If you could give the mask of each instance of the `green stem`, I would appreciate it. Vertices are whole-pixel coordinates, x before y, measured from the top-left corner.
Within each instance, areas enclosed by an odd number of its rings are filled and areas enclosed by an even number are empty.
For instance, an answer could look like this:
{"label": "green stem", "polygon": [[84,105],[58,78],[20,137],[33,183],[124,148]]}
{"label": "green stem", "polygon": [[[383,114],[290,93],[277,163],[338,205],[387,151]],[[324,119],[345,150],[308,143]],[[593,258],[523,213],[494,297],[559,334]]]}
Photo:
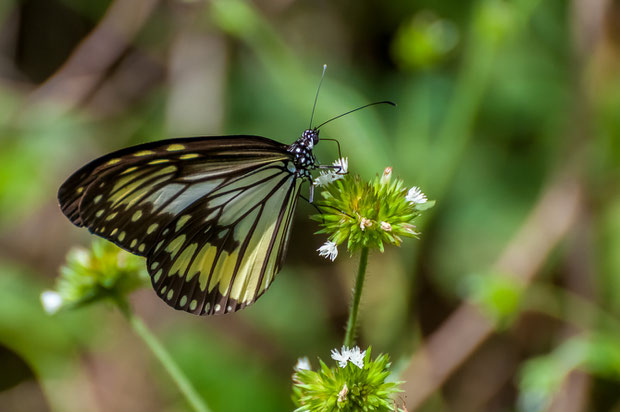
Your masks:
{"label": "green stem", "polygon": [[364,247],[361,251],[359,268],[354,288],[354,293],[349,316],[344,342],[344,346],[351,347],[355,344],[355,337],[357,318],[366,271],[369,251],[368,247]]}
{"label": "green stem", "polygon": [[126,302],[118,300],[116,302],[119,308],[138,336],[143,340],[163,366],[193,409],[198,412],[210,412],[210,410],[202,399],[198,394],[191,383],[172,358],[161,343],[149,329],[141,319],[135,316]]}

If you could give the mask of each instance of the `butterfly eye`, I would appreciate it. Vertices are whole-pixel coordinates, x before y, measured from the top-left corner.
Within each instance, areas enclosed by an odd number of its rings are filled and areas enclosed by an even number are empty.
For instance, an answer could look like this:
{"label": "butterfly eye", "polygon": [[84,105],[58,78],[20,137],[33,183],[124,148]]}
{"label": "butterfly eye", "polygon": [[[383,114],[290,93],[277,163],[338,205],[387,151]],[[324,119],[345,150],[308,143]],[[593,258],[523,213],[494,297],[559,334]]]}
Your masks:
{"label": "butterfly eye", "polygon": [[312,136],[314,146],[315,145],[319,142],[319,134],[318,130],[314,130]]}

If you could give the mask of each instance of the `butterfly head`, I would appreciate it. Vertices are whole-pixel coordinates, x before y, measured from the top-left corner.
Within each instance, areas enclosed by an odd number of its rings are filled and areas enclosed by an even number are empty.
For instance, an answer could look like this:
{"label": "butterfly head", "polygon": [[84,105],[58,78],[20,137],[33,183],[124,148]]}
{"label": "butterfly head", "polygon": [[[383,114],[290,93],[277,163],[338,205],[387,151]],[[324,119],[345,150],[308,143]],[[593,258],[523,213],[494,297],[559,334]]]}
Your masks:
{"label": "butterfly head", "polygon": [[300,141],[301,144],[311,149],[315,145],[319,142],[319,130],[316,128],[312,129],[308,129],[303,132]]}

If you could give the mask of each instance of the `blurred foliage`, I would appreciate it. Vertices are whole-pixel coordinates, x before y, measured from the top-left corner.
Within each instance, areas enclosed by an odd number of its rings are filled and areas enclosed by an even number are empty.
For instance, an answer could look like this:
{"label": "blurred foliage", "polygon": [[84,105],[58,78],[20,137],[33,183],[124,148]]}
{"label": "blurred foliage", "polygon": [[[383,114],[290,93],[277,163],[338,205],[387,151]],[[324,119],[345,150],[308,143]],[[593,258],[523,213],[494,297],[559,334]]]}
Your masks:
{"label": "blurred foliage", "polygon": [[516,278],[504,275],[492,273],[484,275],[480,274],[467,276],[466,281],[467,296],[473,302],[480,307],[483,312],[493,320],[498,328],[510,326],[511,322],[517,317],[520,304],[524,290],[523,284]]}
{"label": "blurred foliage", "polygon": [[[485,0],[330,2],[222,0],[121,1],[12,0],[0,2],[0,344],[4,354],[23,361],[4,373],[0,404],[9,410],[186,410],[187,406],[162,370],[118,316],[101,306],[47,317],[40,305],[39,294],[50,287],[69,248],[90,243],[89,234],[72,226],[57,209],[56,190],[65,177],[92,158],[125,146],[175,136],[184,124],[170,107],[177,97],[184,107],[205,111],[197,121],[203,134],[258,134],[289,144],[306,128],[323,63],[329,66],[315,113],[317,123],[372,101],[390,99],[399,106],[368,108],[323,126],[320,136],[338,138],[351,172],[368,179],[390,165],[407,184],[419,186],[438,205],[415,221],[422,239],[370,257],[368,285],[362,298],[360,340],[391,356],[397,366],[403,363],[464,299],[474,302],[497,326],[496,333],[515,360],[513,365],[484,345],[436,394],[425,410],[540,410],[562,395],[568,373],[580,369],[592,384],[581,410],[611,410],[620,406],[616,323],[620,313],[620,50],[617,2],[606,1],[600,14],[580,0]],[[240,313],[220,318],[195,318],[171,310],[147,288],[133,294],[132,305],[159,336],[214,411],[291,410],[290,378],[298,356],[325,357],[341,342],[355,266],[349,258],[326,263],[315,251],[325,239],[313,234],[319,226],[307,218],[315,211],[300,201],[285,267],[265,297]],[[548,181],[560,170],[578,175],[586,200],[568,238],[549,256],[531,288],[489,270],[522,225]],[[139,12],[110,23],[111,9],[120,5],[147,13],[145,23],[116,57],[106,62],[111,47],[120,46],[109,28],[137,23]],[[336,145],[326,141],[316,147],[317,158],[327,165],[337,157]],[[78,71],[67,73],[67,59],[82,53]],[[79,50],[88,35],[97,36],[94,50]],[[507,377],[495,379],[495,372],[508,368]]]}

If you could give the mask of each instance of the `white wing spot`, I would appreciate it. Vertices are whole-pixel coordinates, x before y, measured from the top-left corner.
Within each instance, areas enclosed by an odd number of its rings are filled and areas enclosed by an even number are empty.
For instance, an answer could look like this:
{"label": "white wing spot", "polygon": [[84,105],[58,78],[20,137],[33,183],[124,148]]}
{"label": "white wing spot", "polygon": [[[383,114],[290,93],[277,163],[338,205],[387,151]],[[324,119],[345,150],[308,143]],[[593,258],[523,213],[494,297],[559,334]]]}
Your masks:
{"label": "white wing spot", "polygon": [[228,305],[230,306],[227,306],[227,312],[231,312],[232,310],[232,306]]}
{"label": "white wing spot", "polygon": [[219,312],[221,308],[221,305],[220,304],[216,304],[214,308],[215,313],[216,312]]}

